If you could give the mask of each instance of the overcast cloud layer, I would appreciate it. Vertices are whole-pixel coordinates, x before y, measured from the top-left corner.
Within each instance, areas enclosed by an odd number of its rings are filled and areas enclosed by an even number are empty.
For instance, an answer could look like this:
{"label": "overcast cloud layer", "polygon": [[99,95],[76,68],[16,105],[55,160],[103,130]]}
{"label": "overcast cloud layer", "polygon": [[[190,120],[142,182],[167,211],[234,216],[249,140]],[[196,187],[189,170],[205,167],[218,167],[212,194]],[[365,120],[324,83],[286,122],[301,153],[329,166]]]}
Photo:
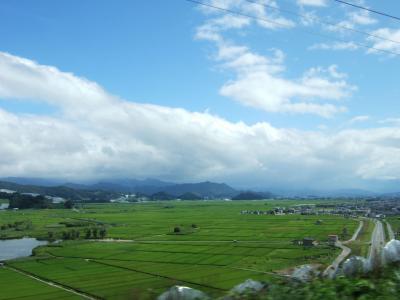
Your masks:
{"label": "overcast cloud layer", "polygon": [[356,185],[365,180],[400,180],[400,128],[397,122],[384,122],[381,128],[357,130],[348,129],[333,133],[276,128],[265,122],[253,124],[233,123],[211,114],[186,111],[182,109],[130,102],[111,95],[96,83],[59,70],[54,67],[41,65],[36,62],[0,52],[0,98],[18,101],[35,101],[48,103],[57,109],[57,113],[53,116],[13,114],[0,108],[0,176],[25,176],[82,179],[97,179],[115,177],[155,177],[180,181],[217,180],[253,186],[279,183],[312,186],[341,186]]}

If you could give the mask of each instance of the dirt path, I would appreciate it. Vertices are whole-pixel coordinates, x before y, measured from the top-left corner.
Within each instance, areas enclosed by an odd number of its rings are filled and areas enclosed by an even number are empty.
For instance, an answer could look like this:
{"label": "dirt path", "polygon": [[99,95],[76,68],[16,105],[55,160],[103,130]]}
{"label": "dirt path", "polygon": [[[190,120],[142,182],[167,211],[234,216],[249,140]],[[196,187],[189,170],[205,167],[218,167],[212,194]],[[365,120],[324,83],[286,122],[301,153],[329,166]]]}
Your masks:
{"label": "dirt path", "polygon": [[329,278],[333,278],[335,277],[339,266],[346,258],[351,253],[351,249],[345,246],[339,241],[337,241],[334,246],[342,249],[342,251],[336,258],[332,263],[331,265],[327,267],[323,273],[323,276]]}
{"label": "dirt path", "polygon": [[50,286],[56,288],[63,290],[81,297],[85,299],[96,300],[102,299],[100,298],[96,298],[87,294],[85,294],[74,289],[66,287],[61,285],[38,277],[31,274],[12,267],[10,266],[5,266],[6,269],[13,271],[30,278]]}
{"label": "dirt path", "polygon": [[347,241],[343,242],[343,244],[345,244],[355,241],[358,237],[359,234],[363,227],[364,223],[364,221],[360,221],[359,227],[357,229],[354,233],[351,239]]}
{"label": "dirt path", "polygon": [[344,245],[351,242],[352,242],[356,240],[365,222],[361,221],[360,222],[359,226],[357,229],[354,233],[351,239],[342,243],[342,242],[338,241],[335,243],[335,247],[343,249],[342,250],[342,251],[336,258],[332,263],[331,265],[327,267],[323,273],[323,276],[329,278],[333,278],[335,277],[340,264],[350,255],[351,251],[352,250],[348,247]]}

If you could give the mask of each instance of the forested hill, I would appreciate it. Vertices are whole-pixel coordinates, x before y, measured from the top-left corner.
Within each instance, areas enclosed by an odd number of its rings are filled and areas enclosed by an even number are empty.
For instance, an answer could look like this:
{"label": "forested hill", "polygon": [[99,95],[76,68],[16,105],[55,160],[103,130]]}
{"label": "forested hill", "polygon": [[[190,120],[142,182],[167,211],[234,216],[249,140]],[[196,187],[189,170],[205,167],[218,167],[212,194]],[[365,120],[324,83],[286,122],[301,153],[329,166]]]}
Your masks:
{"label": "forested hill", "polygon": [[94,190],[74,189],[64,186],[48,186],[26,185],[22,185],[10,182],[0,181],[0,189],[6,189],[14,191],[21,193],[32,193],[56,197],[60,197],[76,201],[106,202],[107,202],[111,199],[119,197],[121,194],[117,192],[112,191],[98,190]]}

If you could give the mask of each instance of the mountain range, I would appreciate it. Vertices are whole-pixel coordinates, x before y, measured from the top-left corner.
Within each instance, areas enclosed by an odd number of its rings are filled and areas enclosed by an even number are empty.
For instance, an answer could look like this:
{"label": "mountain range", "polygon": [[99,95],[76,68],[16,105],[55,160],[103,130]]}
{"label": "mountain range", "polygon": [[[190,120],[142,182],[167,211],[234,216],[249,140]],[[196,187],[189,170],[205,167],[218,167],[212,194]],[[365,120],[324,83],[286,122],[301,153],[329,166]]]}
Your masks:
{"label": "mountain range", "polygon": [[56,181],[44,179],[9,177],[1,179],[0,184],[0,188],[14,190],[20,192],[36,193],[67,198],[75,197],[78,199],[84,199],[91,198],[91,195],[96,194],[109,197],[130,193],[136,193],[148,195],[163,192],[176,197],[188,193],[192,193],[204,198],[218,198],[233,197],[240,192],[224,183],[205,182],[195,183],[176,183],[166,182],[155,179],[146,179],[142,180],[130,179],[124,179],[104,181],[89,184],[75,183],[63,183]]}

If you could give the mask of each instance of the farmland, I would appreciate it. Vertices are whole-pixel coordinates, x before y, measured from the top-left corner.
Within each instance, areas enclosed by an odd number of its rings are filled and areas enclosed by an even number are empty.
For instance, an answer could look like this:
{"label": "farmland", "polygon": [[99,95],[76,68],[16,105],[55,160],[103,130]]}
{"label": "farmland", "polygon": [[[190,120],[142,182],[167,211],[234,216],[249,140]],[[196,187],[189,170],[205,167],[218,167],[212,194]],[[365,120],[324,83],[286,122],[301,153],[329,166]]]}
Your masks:
{"label": "farmland", "polygon": [[[134,204],[99,204],[85,205],[73,210],[41,210],[1,211],[0,225],[18,222],[30,224],[17,230],[10,228],[0,231],[4,238],[28,236],[46,238],[50,232],[59,239],[65,230],[82,231],[81,238],[37,248],[33,257],[7,262],[9,267],[78,291],[96,298],[109,299],[152,299],[172,285],[179,284],[201,289],[210,295],[217,296],[249,278],[273,282],[286,270],[305,263],[320,264],[322,268],[330,263],[339,251],[324,244],[308,248],[292,244],[292,240],[308,237],[324,242],[329,234],[340,234],[345,226],[351,234],[358,226],[358,221],[330,215],[317,216],[309,215],[251,215],[240,214],[241,210],[265,210],[280,205],[293,205],[294,201],[240,201],[234,202],[212,201],[174,201]],[[101,226],[107,229],[107,240],[99,241],[82,239],[86,228]],[[4,279],[11,270],[3,270],[0,274],[0,287]],[[11,294],[0,293],[0,299],[9,299]],[[322,225],[315,225],[318,219],[323,220]],[[32,293],[31,299],[36,299]]]}

